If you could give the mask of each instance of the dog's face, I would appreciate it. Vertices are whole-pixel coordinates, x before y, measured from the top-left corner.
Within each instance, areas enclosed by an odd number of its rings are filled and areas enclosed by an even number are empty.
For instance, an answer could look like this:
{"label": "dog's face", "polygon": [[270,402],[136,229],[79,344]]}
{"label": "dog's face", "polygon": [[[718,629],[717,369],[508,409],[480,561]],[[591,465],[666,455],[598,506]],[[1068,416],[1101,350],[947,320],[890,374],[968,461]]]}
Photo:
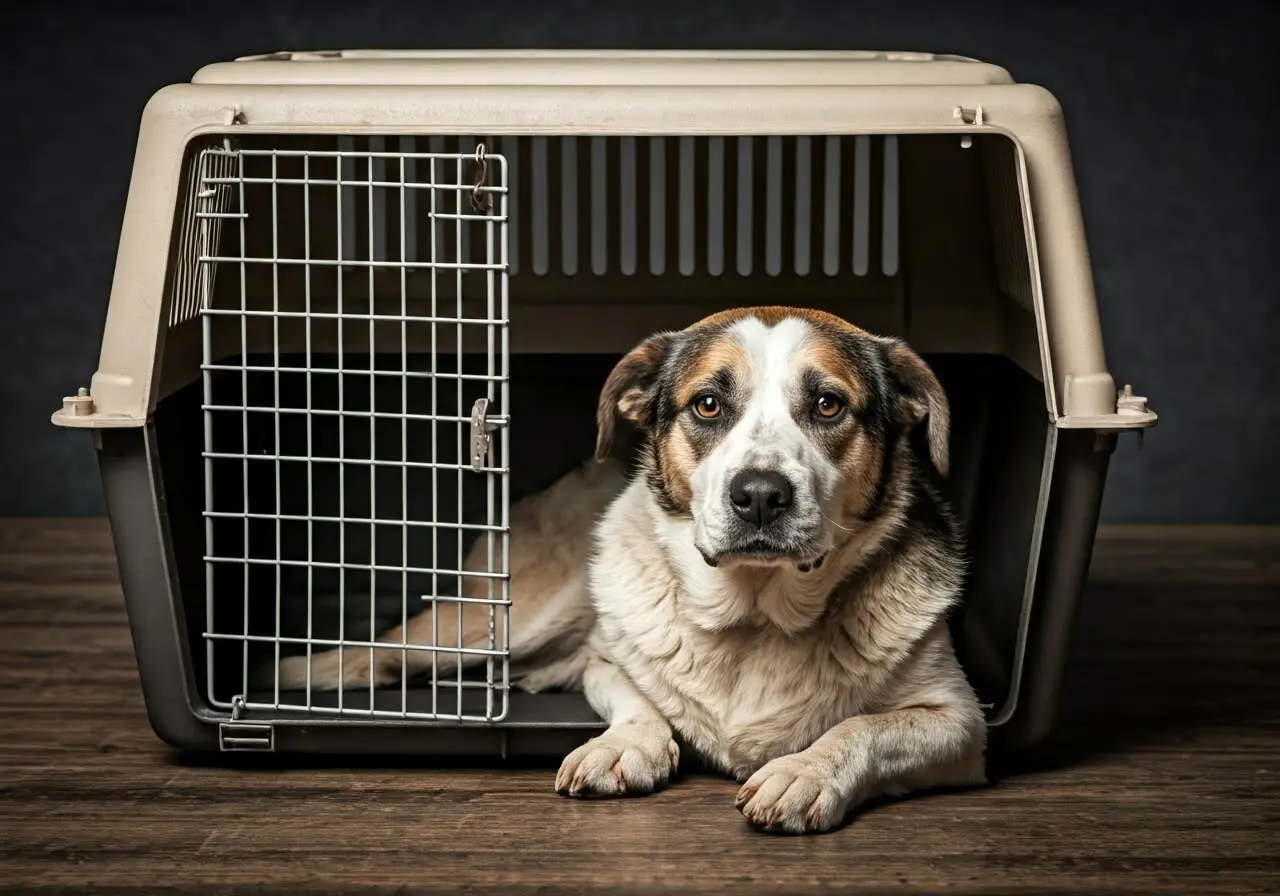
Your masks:
{"label": "dog's face", "polygon": [[940,473],[946,475],[949,414],[945,393],[925,363],[901,342],[873,336],[830,314],[790,308],[752,308],[716,314],[683,331],[652,336],[619,362],[604,386],[598,411],[598,456],[604,458],[612,446],[616,413],[629,420],[645,435],[647,483],[661,507],[670,514],[693,518],[696,546],[708,564],[797,565],[804,569],[819,564],[844,530],[876,514],[895,468],[905,453],[896,450],[900,439],[925,420],[930,459]]}

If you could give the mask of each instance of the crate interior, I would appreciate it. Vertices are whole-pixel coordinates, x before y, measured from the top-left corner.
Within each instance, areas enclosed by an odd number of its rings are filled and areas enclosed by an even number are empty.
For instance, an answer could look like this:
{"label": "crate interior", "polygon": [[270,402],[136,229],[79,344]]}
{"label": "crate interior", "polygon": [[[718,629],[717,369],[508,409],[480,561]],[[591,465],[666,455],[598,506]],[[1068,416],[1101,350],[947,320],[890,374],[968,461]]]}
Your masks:
{"label": "crate interior", "polygon": [[[494,434],[494,459],[508,438],[510,500],[536,492],[592,454],[598,388],[621,353],[656,328],[683,326],[719,308],[771,302],[827,308],[868,329],[907,338],[933,364],[953,404],[951,489],[969,532],[972,570],[964,605],[954,618],[958,652],[983,701],[999,707],[1007,694],[1022,607],[1047,430],[1030,273],[1012,143],[997,135],[975,137],[966,148],[955,135],[813,137],[761,138],[250,137],[222,149],[221,140],[192,144],[175,217],[167,334],[154,421],[174,551],[198,689],[220,705],[244,693],[244,674],[281,655],[302,651],[301,638],[362,641],[424,607],[423,594],[456,595],[459,556],[479,534],[448,527],[492,520],[491,475],[399,465],[404,461],[456,465],[468,451],[471,402],[500,395],[503,330],[510,341],[508,376],[510,427]],[[484,694],[421,677],[373,695],[378,709],[450,713]],[[581,703],[543,694],[512,697],[510,719],[556,724],[583,715]],[[481,167],[471,153],[482,141],[490,154],[486,179],[498,218],[467,221]],[[254,561],[206,566],[206,453],[211,453],[212,555]],[[356,713],[371,706],[368,689],[345,692],[342,704]],[[501,317],[504,231],[509,318]],[[269,684],[247,695],[260,704],[277,700]],[[312,706],[336,707],[337,695],[316,694]],[[208,631],[254,638],[206,641]],[[201,359],[211,364],[206,402]],[[212,695],[204,685],[212,649]]]}

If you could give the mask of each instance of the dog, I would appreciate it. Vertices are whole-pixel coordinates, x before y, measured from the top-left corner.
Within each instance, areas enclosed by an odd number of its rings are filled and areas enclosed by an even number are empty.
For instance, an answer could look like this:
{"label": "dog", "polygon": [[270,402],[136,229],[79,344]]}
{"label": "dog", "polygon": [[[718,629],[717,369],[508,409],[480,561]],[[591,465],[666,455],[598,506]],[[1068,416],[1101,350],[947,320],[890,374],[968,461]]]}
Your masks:
{"label": "dog", "polygon": [[[680,331],[654,334],[627,354],[606,379],[597,408],[597,457],[512,508],[510,518],[511,676],[523,689],[580,688],[608,728],[566,756],[555,779],[555,791],[570,796],[639,796],[665,787],[679,766],[682,745],[741,784],[735,805],[754,827],[785,833],[823,832],[839,826],[867,799],[931,789],[982,785],[985,779],[986,725],[980,705],[954,654],[946,618],[961,596],[965,570],[963,533],[939,490],[948,472],[949,404],[928,364],[900,340],[874,336],[827,312],[764,306],[721,312]],[[347,651],[343,665],[334,651],[282,661],[280,685],[325,689],[391,682],[433,666],[430,653],[385,648]],[[445,648],[488,644],[488,608],[468,604],[460,627],[442,626],[435,641]],[[430,613],[386,634],[381,643],[432,643]],[[612,455],[624,420],[640,440],[632,470]],[[436,655],[437,675],[456,670],[457,652]],[[478,544],[468,559],[468,569],[484,569]],[[487,589],[484,580],[466,579],[472,597]]]}

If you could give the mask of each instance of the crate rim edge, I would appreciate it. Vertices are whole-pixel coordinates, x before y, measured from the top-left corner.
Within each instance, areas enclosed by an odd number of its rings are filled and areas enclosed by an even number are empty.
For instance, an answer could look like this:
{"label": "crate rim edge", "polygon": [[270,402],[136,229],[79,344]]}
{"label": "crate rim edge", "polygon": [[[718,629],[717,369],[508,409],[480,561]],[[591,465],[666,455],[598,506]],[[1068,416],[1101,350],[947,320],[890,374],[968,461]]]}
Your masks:
{"label": "crate rim edge", "polygon": [[[176,203],[182,153],[190,141],[212,134],[382,133],[422,135],[465,132],[501,135],[663,135],[680,136],[830,134],[1002,134],[1014,142],[1018,154],[1030,260],[1040,273],[1033,277],[1043,364],[1050,372],[1046,405],[1050,421],[1063,428],[1120,431],[1152,427],[1157,419],[1144,400],[1126,402],[1107,369],[1091,271],[1060,104],[1048,90],[1032,84],[799,86],[770,87],[727,85],[672,91],[667,88],[619,86],[609,89],[626,95],[613,101],[584,85],[459,87],[425,86],[174,84],[157,91],[144,110],[98,367],[85,402],[66,398],[51,422],[71,429],[143,426],[154,406],[155,351],[162,335],[162,302],[138,300],[137,295],[161,295],[168,261],[168,234],[147,211]],[[1076,237],[1049,239],[1056,258],[1047,266],[1042,233],[1047,228]],[[628,101],[628,121],[621,127],[610,110],[621,100]],[[357,104],[365,111],[359,126],[340,123]],[[488,95],[488,104],[475,113],[477,92]],[[472,118],[461,120],[465,92]],[[168,156],[167,177],[156,169]],[[440,120],[433,126],[405,122],[410,121]]]}

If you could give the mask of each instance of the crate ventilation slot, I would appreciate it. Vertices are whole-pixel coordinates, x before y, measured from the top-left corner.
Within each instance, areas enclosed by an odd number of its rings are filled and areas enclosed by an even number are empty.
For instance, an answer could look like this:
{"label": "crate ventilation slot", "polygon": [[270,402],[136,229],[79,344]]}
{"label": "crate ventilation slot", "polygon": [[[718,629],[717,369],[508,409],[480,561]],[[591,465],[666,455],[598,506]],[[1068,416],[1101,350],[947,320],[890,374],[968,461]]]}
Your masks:
{"label": "crate ventilation slot", "polygon": [[[689,276],[816,275],[895,276],[898,272],[899,182],[897,137],[770,137],[531,137],[482,138],[506,157],[509,168],[510,274],[544,276]],[[388,153],[388,158],[344,159],[343,238],[352,259],[399,261],[398,208],[389,207],[401,175],[395,153],[472,153],[481,137],[339,137],[339,151]],[[404,201],[406,262],[431,257],[431,213],[427,191],[409,190]],[[436,218],[436,250],[474,262],[476,234],[463,227],[459,248],[451,220]],[[430,182],[421,159],[404,161],[406,180]],[[370,191],[361,182],[389,183],[389,188]]]}

